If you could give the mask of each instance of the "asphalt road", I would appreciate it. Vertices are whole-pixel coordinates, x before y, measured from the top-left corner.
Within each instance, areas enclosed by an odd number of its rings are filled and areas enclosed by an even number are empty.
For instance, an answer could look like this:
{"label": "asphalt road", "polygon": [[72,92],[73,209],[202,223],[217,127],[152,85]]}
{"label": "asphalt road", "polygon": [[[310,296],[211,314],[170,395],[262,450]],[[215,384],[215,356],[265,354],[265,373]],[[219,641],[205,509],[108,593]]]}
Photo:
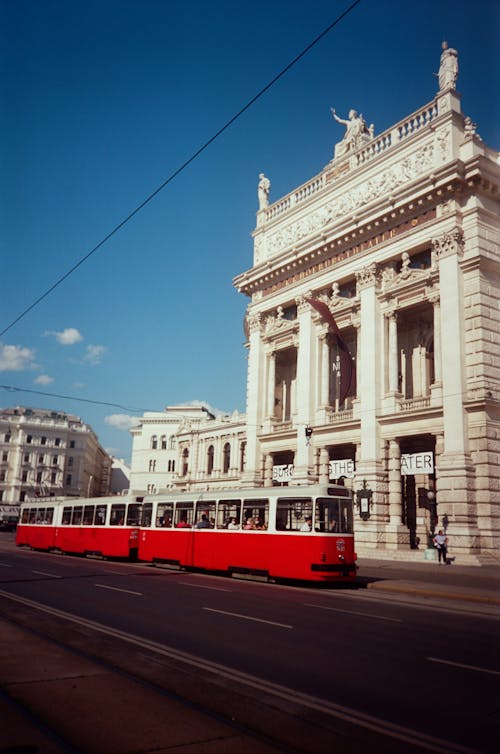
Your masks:
{"label": "asphalt road", "polygon": [[[168,654],[171,662],[185,664],[225,681],[246,684],[258,696],[276,693],[291,706],[293,701],[359,720],[360,724],[379,726],[379,731],[403,727],[415,741],[446,740],[460,750],[495,752],[498,739],[500,661],[497,647],[498,615],[419,601],[400,600],[367,590],[277,585],[154,568],[146,565],[119,563],[38,553],[14,548],[8,539],[0,540],[0,593],[44,606],[45,615],[72,622],[77,630],[83,630],[87,644],[94,633],[103,635],[123,653],[123,642],[152,656]],[[399,751],[409,751],[410,741]]]}

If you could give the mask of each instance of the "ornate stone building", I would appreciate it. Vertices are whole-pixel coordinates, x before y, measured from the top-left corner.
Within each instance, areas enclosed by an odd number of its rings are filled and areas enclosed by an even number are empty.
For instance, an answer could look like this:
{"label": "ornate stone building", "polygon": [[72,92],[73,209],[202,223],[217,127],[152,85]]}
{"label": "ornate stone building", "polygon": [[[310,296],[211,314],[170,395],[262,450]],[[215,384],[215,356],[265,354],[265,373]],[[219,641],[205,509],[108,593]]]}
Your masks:
{"label": "ornate stone building", "polygon": [[[261,191],[254,238],[254,266],[234,279],[236,289],[250,298],[247,314],[248,362],[245,470],[241,474],[242,485],[272,484],[273,476],[291,468],[295,484],[341,478],[354,489],[371,490],[369,514],[357,523],[359,550],[424,548],[438,516],[440,526],[447,527],[454,553],[464,556],[493,552],[500,543],[500,355],[498,325],[500,283],[499,156],[480,139],[471,120],[462,114],[459,94],[455,91],[456,67],[447,67],[452,51],[444,47],[437,96],[429,103],[378,136],[354,110],[348,116],[345,135],[331,162],[314,178],[271,205]],[[342,345],[350,354],[356,374],[346,394],[341,356]],[[310,301],[326,302],[340,332],[340,340]]]}
{"label": "ornate stone building", "polygon": [[78,417],[63,412],[19,407],[0,410],[0,502],[15,505],[35,497],[54,496],[98,497],[109,494],[112,459],[101,446],[93,430]]}

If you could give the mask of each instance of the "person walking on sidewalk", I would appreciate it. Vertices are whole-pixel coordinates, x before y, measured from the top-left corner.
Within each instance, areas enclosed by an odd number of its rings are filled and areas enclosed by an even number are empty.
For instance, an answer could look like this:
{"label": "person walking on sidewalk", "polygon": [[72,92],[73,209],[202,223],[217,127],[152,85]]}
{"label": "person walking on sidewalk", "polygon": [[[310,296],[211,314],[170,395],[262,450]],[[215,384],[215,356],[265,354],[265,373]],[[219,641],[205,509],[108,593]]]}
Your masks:
{"label": "person walking on sidewalk", "polygon": [[444,564],[448,564],[447,557],[447,551],[448,539],[441,528],[438,533],[434,536],[433,542],[438,551],[438,561],[440,565],[442,560]]}

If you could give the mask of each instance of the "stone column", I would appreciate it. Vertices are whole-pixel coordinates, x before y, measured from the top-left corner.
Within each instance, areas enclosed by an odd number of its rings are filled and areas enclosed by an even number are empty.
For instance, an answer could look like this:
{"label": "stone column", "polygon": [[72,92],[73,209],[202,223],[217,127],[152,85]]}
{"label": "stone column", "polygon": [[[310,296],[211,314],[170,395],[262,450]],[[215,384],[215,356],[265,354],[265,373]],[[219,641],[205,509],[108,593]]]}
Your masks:
{"label": "stone column", "polygon": [[322,447],[324,448],[320,448],[319,461],[319,484],[328,484],[329,480],[329,453],[327,447]]}
{"label": "stone column", "polygon": [[242,483],[251,486],[258,486],[262,485],[259,434],[262,421],[261,412],[263,407],[259,398],[262,394],[263,376],[265,365],[265,357],[261,334],[262,329],[261,316],[257,313],[248,317],[249,339],[249,347],[247,381],[247,433],[246,468],[241,477]]}
{"label": "stone column", "polygon": [[394,394],[398,392],[398,357],[397,320],[397,313],[393,310],[386,313],[389,328],[388,335],[388,388],[390,393]]}
{"label": "stone column", "polygon": [[297,362],[296,395],[296,419],[297,437],[294,470],[294,481],[298,484],[306,483],[314,480],[314,475],[312,445],[312,438],[305,438],[305,428],[312,422],[312,411],[315,404],[314,397],[315,358],[317,338],[315,336],[311,307],[302,297],[296,301],[299,324]]}
{"label": "stone column", "polygon": [[265,458],[264,475],[264,486],[272,486],[272,478],[273,456],[270,454],[266,454]]}
{"label": "stone column", "polygon": [[267,388],[267,408],[266,415],[268,419],[274,418],[275,400],[275,379],[276,357],[275,352],[270,352],[267,359],[268,363],[267,377],[268,381]]}
{"label": "stone column", "polygon": [[325,332],[321,337],[320,341],[321,347],[321,396],[320,403],[322,408],[325,408],[329,406],[330,367],[330,360],[329,356],[330,352],[328,336]]}
{"label": "stone column", "polygon": [[437,483],[438,487],[438,504],[446,508],[450,519],[449,538],[453,537],[453,549],[458,553],[473,553],[478,551],[477,513],[474,498],[474,470],[469,451],[467,416],[464,405],[467,386],[465,371],[465,334],[463,324],[464,311],[463,294],[463,279],[459,261],[463,254],[463,238],[461,228],[455,228],[432,241],[439,271],[440,291],[440,320],[442,365],[444,450],[440,457]]}

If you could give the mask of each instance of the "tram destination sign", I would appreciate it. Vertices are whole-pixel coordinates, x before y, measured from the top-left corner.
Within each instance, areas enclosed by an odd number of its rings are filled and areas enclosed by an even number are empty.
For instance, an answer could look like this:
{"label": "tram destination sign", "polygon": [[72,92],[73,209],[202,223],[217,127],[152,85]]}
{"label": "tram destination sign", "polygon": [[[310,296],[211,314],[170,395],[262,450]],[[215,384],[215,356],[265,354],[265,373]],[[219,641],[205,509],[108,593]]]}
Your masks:
{"label": "tram destination sign", "polygon": [[401,475],[407,475],[432,474],[434,471],[434,464],[433,451],[410,454],[401,454]]}

